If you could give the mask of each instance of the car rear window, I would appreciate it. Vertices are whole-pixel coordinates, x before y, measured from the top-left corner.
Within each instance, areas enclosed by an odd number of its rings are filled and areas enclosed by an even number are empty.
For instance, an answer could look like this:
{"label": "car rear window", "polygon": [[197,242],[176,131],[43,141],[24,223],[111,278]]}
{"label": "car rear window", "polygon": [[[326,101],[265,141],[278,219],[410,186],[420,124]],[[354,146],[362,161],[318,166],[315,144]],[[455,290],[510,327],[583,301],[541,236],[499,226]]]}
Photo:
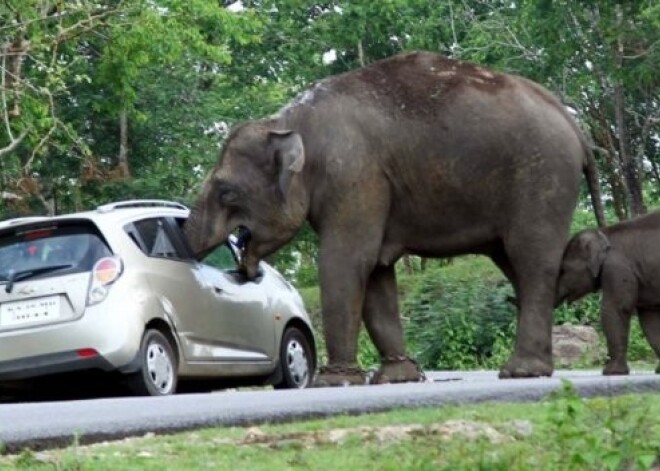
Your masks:
{"label": "car rear window", "polygon": [[0,281],[7,281],[12,273],[61,266],[62,270],[57,271],[57,275],[79,272],[90,271],[97,260],[112,253],[103,240],[95,226],[91,223],[79,222],[73,224],[56,222],[46,225],[42,222],[37,225],[25,226],[13,228],[0,234]]}

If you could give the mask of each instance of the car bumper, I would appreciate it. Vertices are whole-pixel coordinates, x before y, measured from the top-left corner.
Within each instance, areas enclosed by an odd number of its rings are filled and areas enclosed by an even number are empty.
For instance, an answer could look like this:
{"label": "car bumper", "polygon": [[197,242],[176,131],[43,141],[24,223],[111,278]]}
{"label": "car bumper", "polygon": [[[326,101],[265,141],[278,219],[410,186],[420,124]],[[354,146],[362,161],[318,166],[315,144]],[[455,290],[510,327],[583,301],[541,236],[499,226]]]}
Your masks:
{"label": "car bumper", "polygon": [[122,311],[98,307],[88,307],[83,316],[77,319],[59,323],[0,333],[0,381],[33,378],[43,375],[89,369],[100,369],[106,371],[118,369],[122,371],[132,370],[137,357],[144,328],[144,321],[138,312],[131,312],[130,306]]}
{"label": "car bumper", "polygon": [[22,380],[41,376],[87,370],[93,370],[110,371],[115,369],[115,366],[99,355],[89,356],[83,356],[77,351],[69,351],[52,354],[41,355],[7,361],[0,363],[0,380],[7,381]]}

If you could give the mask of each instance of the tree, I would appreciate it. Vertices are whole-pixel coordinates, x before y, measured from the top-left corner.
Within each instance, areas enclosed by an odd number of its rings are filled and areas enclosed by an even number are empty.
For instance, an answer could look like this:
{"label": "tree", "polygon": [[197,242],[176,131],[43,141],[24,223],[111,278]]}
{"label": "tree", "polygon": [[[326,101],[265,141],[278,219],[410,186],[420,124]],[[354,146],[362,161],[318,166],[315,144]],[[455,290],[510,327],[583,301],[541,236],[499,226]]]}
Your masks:
{"label": "tree", "polygon": [[[655,14],[658,10],[658,1],[630,2],[603,1],[578,3],[565,0],[528,0],[500,8],[492,7],[485,18],[477,16],[461,50],[466,58],[488,59],[508,70],[517,72],[547,85],[559,95],[577,114],[584,127],[589,129],[598,150],[602,172],[608,185],[614,212],[620,220],[647,211],[644,199],[645,164],[656,168],[657,149],[652,138],[658,119],[660,81],[655,72],[660,64],[660,32]],[[476,50],[470,44],[480,45]]]}
{"label": "tree", "polygon": [[[0,17],[4,26],[0,28],[0,43],[5,44],[2,56],[2,112],[5,135],[0,137],[0,161],[3,177],[2,188],[24,197],[32,195],[50,212],[55,208],[47,200],[55,190],[67,205],[81,206],[89,188],[107,182],[124,181],[127,194],[134,183],[130,166],[148,168],[152,158],[151,152],[138,156],[146,163],[128,162],[132,144],[127,133],[163,110],[152,110],[144,100],[140,101],[140,92],[150,85],[156,89],[162,74],[191,78],[196,74],[210,81],[223,75],[232,55],[230,44],[246,44],[259,40],[260,21],[253,12],[231,13],[220,5],[202,0],[118,1],[108,0],[100,2],[85,0],[65,4],[55,0],[7,0],[0,8]],[[204,140],[204,126],[213,122],[206,116],[206,123],[197,123],[195,141]],[[177,167],[179,162],[170,150],[167,158],[170,169]],[[194,89],[203,87],[202,80],[195,80],[187,86]],[[145,175],[141,173],[136,180],[139,186]],[[26,44],[18,53],[16,45]]]}

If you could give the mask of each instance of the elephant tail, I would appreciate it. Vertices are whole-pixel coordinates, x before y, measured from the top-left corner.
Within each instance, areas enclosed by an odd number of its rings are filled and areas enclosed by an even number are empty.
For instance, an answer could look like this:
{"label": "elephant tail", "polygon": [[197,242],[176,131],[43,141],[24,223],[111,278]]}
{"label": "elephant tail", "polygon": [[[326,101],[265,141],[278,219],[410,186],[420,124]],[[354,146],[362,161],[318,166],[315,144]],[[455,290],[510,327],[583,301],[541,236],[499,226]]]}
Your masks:
{"label": "elephant tail", "polygon": [[601,189],[598,171],[594,154],[596,146],[584,141],[585,159],[583,170],[587,183],[598,227],[605,227],[606,221],[604,207],[602,202]]}

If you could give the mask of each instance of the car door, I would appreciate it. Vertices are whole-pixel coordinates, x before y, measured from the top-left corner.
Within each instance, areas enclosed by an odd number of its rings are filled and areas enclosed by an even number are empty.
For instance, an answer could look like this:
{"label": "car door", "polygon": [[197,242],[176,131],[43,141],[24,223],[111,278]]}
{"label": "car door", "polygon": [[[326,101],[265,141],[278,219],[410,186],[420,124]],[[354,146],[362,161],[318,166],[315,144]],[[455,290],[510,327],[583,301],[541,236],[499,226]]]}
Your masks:
{"label": "car door", "polygon": [[[238,273],[235,253],[229,244],[219,246],[205,258],[205,263],[190,261],[191,266],[199,282],[210,294],[208,307],[203,314],[204,318],[195,320],[206,335],[212,337],[213,348],[205,348],[206,360],[238,361],[250,361],[271,360],[278,354],[275,337],[275,317],[271,310],[268,291],[260,278],[254,281],[246,281],[244,277]],[[184,219],[172,220],[171,228],[183,245],[188,245],[180,228]]]}
{"label": "car door", "polygon": [[212,300],[215,297],[212,286],[204,282],[204,277],[200,276],[196,266],[190,260],[185,249],[170,232],[168,219],[164,217],[150,217],[135,221],[125,227],[126,231],[146,256],[142,267],[152,292],[173,324],[180,341],[183,356],[188,361],[208,359],[215,338],[214,327],[208,323]]}

